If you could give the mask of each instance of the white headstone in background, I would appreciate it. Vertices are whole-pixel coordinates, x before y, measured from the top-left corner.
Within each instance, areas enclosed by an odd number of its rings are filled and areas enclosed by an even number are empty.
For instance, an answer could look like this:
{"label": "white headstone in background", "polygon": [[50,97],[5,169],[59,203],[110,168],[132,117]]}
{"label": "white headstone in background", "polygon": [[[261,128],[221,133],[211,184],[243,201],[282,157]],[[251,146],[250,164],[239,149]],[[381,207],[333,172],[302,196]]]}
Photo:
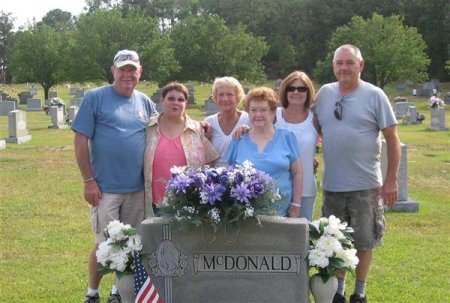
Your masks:
{"label": "white headstone in background", "polygon": [[417,113],[416,106],[409,106],[407,110],[406,116],[405,119],[406,120],[405,123],[408,124],[417,124]]}
{"label": "white headstone in background", "polygon": [[1,101],[0,104],[0,116],[8,116],[9,112],[16,110],[16,102],[12,101]]}
{"label": "white headstone in background", "polygon": [[[401,154],[399,170],[398,177],[398,198],[396,202],[388,209],[401,212],[416,212],[419,210],[419,206],[418,202],[409,199],[408,194],[408,180],[407,157],[407,146],[401,142]],[[387,145],[385,140],[382,141],[381,166],[383,179],[384,181],[387,169]]]}
{"label": "white headstone in background", "polygon": [[440,131],[446,131],[450,130],[446,126],[445,116],[446,112],[444,107],[438,107],[436,108],[430,108],[431,112],[431,120],[430,124],[429,129]]}
{"label": "white headstone in background", "polygon": [[6,141],[4,140],[0,140],[0,150],[5,149],[6,149]]}
{"label": "white headstone in background", "polygon": [[410,105],[411,106],[415,106],[414,103],[410,102],[398,102],[394,103],[394,112],[397,119],[402,119],[406,117],[407,111]]}
{"label": "white headstone in background", "polygon": [[76,116],[78,111],[78,107],[76,106],[70,106],[69,111],[69,123],[72,123],[74,120]]}
{"label": "white headstone in background", "polygon": [[42,103],[41,99],[28,99],[27,104],[27,111],[41,111],[42,109]]}
{"label": "white headstone in background", "polygon": [[83,100],[83,98],[73,98],[70,102],[70,106],[77,106],[78,108],[80,107]]}
{"label": "white headstone in background", "polygon": [[50,110],[51,118],[52,125],[48,127],[50,128],[59,129],[63,128],[67,128],[68,126],[69,125],[65,124],[64,110],[62,107],[55,106],[51,106]]}
{"label": "white headstone in background", "polygon": [[219,109],[216,103],[210,98],[206,100],[205,99],[203,110],[208,114],[206,115],[211,115],[216,113],[219,112]]}
{"label": "white headstone in background", "polygon": [[8,116],[9,130],[9,137],[5,138],[6,142],[10,143],[19,144],[29,141],[31,137],[28,132],[26,120],[26,112],[21,110],[15,110],[10,112]]}

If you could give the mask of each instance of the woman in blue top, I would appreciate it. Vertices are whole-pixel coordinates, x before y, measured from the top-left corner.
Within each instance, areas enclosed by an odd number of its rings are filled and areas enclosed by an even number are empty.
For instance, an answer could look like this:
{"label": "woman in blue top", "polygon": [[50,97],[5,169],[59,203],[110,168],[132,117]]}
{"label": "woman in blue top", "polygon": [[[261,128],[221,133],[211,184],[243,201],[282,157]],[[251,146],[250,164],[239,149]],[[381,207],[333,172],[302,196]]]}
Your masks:
{"label": "woman in blue top", "polygon": [[281,200],[276,202],[276,210],[280,216],[299,217],[303,183],[302,167],[297,147],[297,142],[294,133],[288,130],[277,128],[274,125],[275,115],[278,102],[275,92],[272,89],[264,87],[259,87],[251,90],[246,97],[244,108],[248,113],[252,127],[249,132],[243,134],[241,139],[234,139],[231,145],[227,161],[231,165],[238,164],[242,165],[244,161],[248,160],[252,162],[255,168],[266,172],[276,181],[281,195]]}

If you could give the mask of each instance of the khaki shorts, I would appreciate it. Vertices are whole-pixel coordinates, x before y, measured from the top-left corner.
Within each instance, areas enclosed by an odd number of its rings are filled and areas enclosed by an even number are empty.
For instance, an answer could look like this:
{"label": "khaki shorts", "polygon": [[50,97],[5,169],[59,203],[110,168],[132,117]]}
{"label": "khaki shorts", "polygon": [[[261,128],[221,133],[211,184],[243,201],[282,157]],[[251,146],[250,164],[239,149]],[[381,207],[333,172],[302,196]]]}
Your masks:
{"label": "khaki shorts", "polygon": [[380,196],[380,188],[367,190],[348,192],[333,192],[323,191],[323,201],[322,212],[324,217],[328,217],[333,214],[342,221],[347,222],[354,230],[353,237],[355,241],[355,248],[358,250],[370,250],[383,244],[383,237],[386,227],[386,223],[384,215],[384,209],[382,200]]}
{"label": "khaki shorts", "polygon": [[97,207],[91,207],[91,222],[93,230],[95,234],[96,244],[99,244],[105,240],[104,230],[111,221],[118,220],[125,224],[129,224],[133,227],[137,229],[138,233],[140,233],[141,222],[144,220],[144,191],[137,192],[122,194],[102,193],[102,197]]}

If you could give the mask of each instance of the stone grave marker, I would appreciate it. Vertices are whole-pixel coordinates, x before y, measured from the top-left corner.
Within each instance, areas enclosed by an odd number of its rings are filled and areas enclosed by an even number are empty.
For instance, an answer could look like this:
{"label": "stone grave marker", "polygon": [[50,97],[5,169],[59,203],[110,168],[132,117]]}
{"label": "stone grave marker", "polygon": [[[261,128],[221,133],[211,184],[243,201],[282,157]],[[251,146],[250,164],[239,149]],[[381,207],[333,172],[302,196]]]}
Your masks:
{"label": "stone grave marker", "polygon": [[69,95],[75,95],[76,90],[80,89],[79,88],[73,87],[69,87]]}
{"label": "stone grave marker", "polygon": [[19,93],[19,99],[20,104],[27,104],[28,99],[33,97],[29,91],[23,91]]}
{"label": "stone grave marker", "polygon": [[65,118],[64,109],[61,107],[55,106],[51,106],[50,110],[51,118],[52,125],[47,128],[51,128],[58,129],[67,128],[68,126],[69,125],[65,124]]}
{"label": "stone grave marker", "polygon": [[82,89],[76,89],[74,95],[76,98],[80,98],[84,97],[84,90]]}
{"label": "stone grave marker", "polygon": [[405,120],[405,124],[417,124],[417,113],[416,106],[409,106],[406,113]]}
{"label": "stone grave marker", "polygon": [[410,102],[398,102],[394,103],[394,112],[397,119],[404,119],[406,116],[409,106],[415,106],[414,103]]}
{"label": "stone grave marker", "polygon": [[4,140],[0,140],[0,150],[5,149],[6,149],[6,141]]}
{"label": "stone grave marker", "polygon": [[[419,209],[419,203],[408,198],[408,187],[407,150],[407,146],[401,142],[401,154],[399,170],[398,177],[398,198],[396,202],[389,208],[386,207],[386,209],[401,212],[417,212]],[[387,165],[387,145],[385,140],[382,140],[382,149],[380,163],[381,161],[381,166],[383,181],[386,175]]]}
{"label": "stone grave marker", "polygon": [[429,129],[440,131],[448,131],[449,129],[446,125],[446,120],[445,116],[446,112],[444,107],[439,107],[435,108],[430,108],[431,112],[431,120],[430,124]]}
{"label": "stone grave marker", "polygon": [[5,138],[6,142],[10,143],[19,144],[24,143],[30,140],[31,136],[28,132],[27,125],[26,112],[21,110],[14,110],[9,113],[8,117],[9,131],[9,137]]}
{"label": "stone grave marker", "polygon": [[78,108],[80,107],[83,100],[83,98],[73,98],[70,102],[70,106],[77,106]]}
{"label": "stone grave marker", "polygon": [[309,278],[307,256],[309,245],[308,224],[305,218],[288,218],[261,216],[261,226],[250,220],[242,223],[239,228],[222,228],[215,234],[210,226],[190,227],[185,231],[169,224],[166,218],[158,217],[149,218],[142,222],[142,233],[143,253],[147,256],[144,260],[144,264],[164,303],[185,302],[220,303],[225,302],[241,303],[264,302],[309,302]]}
{"label": "stone grave marker", "polygon": [[78,107],[76,106],[70,106],[69,109],[69,123],[71,124],[74,120],[76,116],[78,111]]}
{"label": "stone grave marker", "polygon": [[447,92],[444,98],[444,102],[445,104],[450,105],[450,92]]}
{"label": "stone grave marker", "polygon": [[28,91],[30,92],[31,96],[33,96],[37,95],[38,91],[36,87],[30,87]]}
{"label": "stone grave marker", "polygon": [[219,112],[219,109],[216,103],[210,98],[209,97],[206,101],[205,99],[203,110],[209,115],[215,114],[215,113]]}
{"label": "stone grave marker", "polygon": [[27,104],[27,111],[41,111],[42,109],[42,103],[41,99],[28,99]]}
{"label": "stone grave marker", "polygon": [[0,104],[0,116],[8,116],[9,112],[16,110],[16,102],[12,101],[1,101]]}
{"label": "stone grave marker", "polygon": [[51,98],[57,98],[58,96],[58,95],[57,91],[50,91],[48,92],[48,96],[49,100]]}

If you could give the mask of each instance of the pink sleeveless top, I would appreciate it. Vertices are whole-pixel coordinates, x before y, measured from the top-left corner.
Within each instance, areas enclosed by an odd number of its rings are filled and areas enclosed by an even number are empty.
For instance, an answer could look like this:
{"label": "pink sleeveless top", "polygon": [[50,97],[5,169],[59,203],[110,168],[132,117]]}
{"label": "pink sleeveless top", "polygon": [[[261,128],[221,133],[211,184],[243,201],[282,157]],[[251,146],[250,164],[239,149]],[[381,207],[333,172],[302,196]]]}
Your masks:
{"label": "pink sleeveless top", "polygon": [[170,169],[174,166],[182,166],[187,165],[185,154],[182,146],[180,137],[173,139],[167,138],[161,133],[160,139],[156,147],[154,157],[152,173],[153,173],[152,192],[153,203],[158,204],[163,201],[166,184],[171,176]]}

